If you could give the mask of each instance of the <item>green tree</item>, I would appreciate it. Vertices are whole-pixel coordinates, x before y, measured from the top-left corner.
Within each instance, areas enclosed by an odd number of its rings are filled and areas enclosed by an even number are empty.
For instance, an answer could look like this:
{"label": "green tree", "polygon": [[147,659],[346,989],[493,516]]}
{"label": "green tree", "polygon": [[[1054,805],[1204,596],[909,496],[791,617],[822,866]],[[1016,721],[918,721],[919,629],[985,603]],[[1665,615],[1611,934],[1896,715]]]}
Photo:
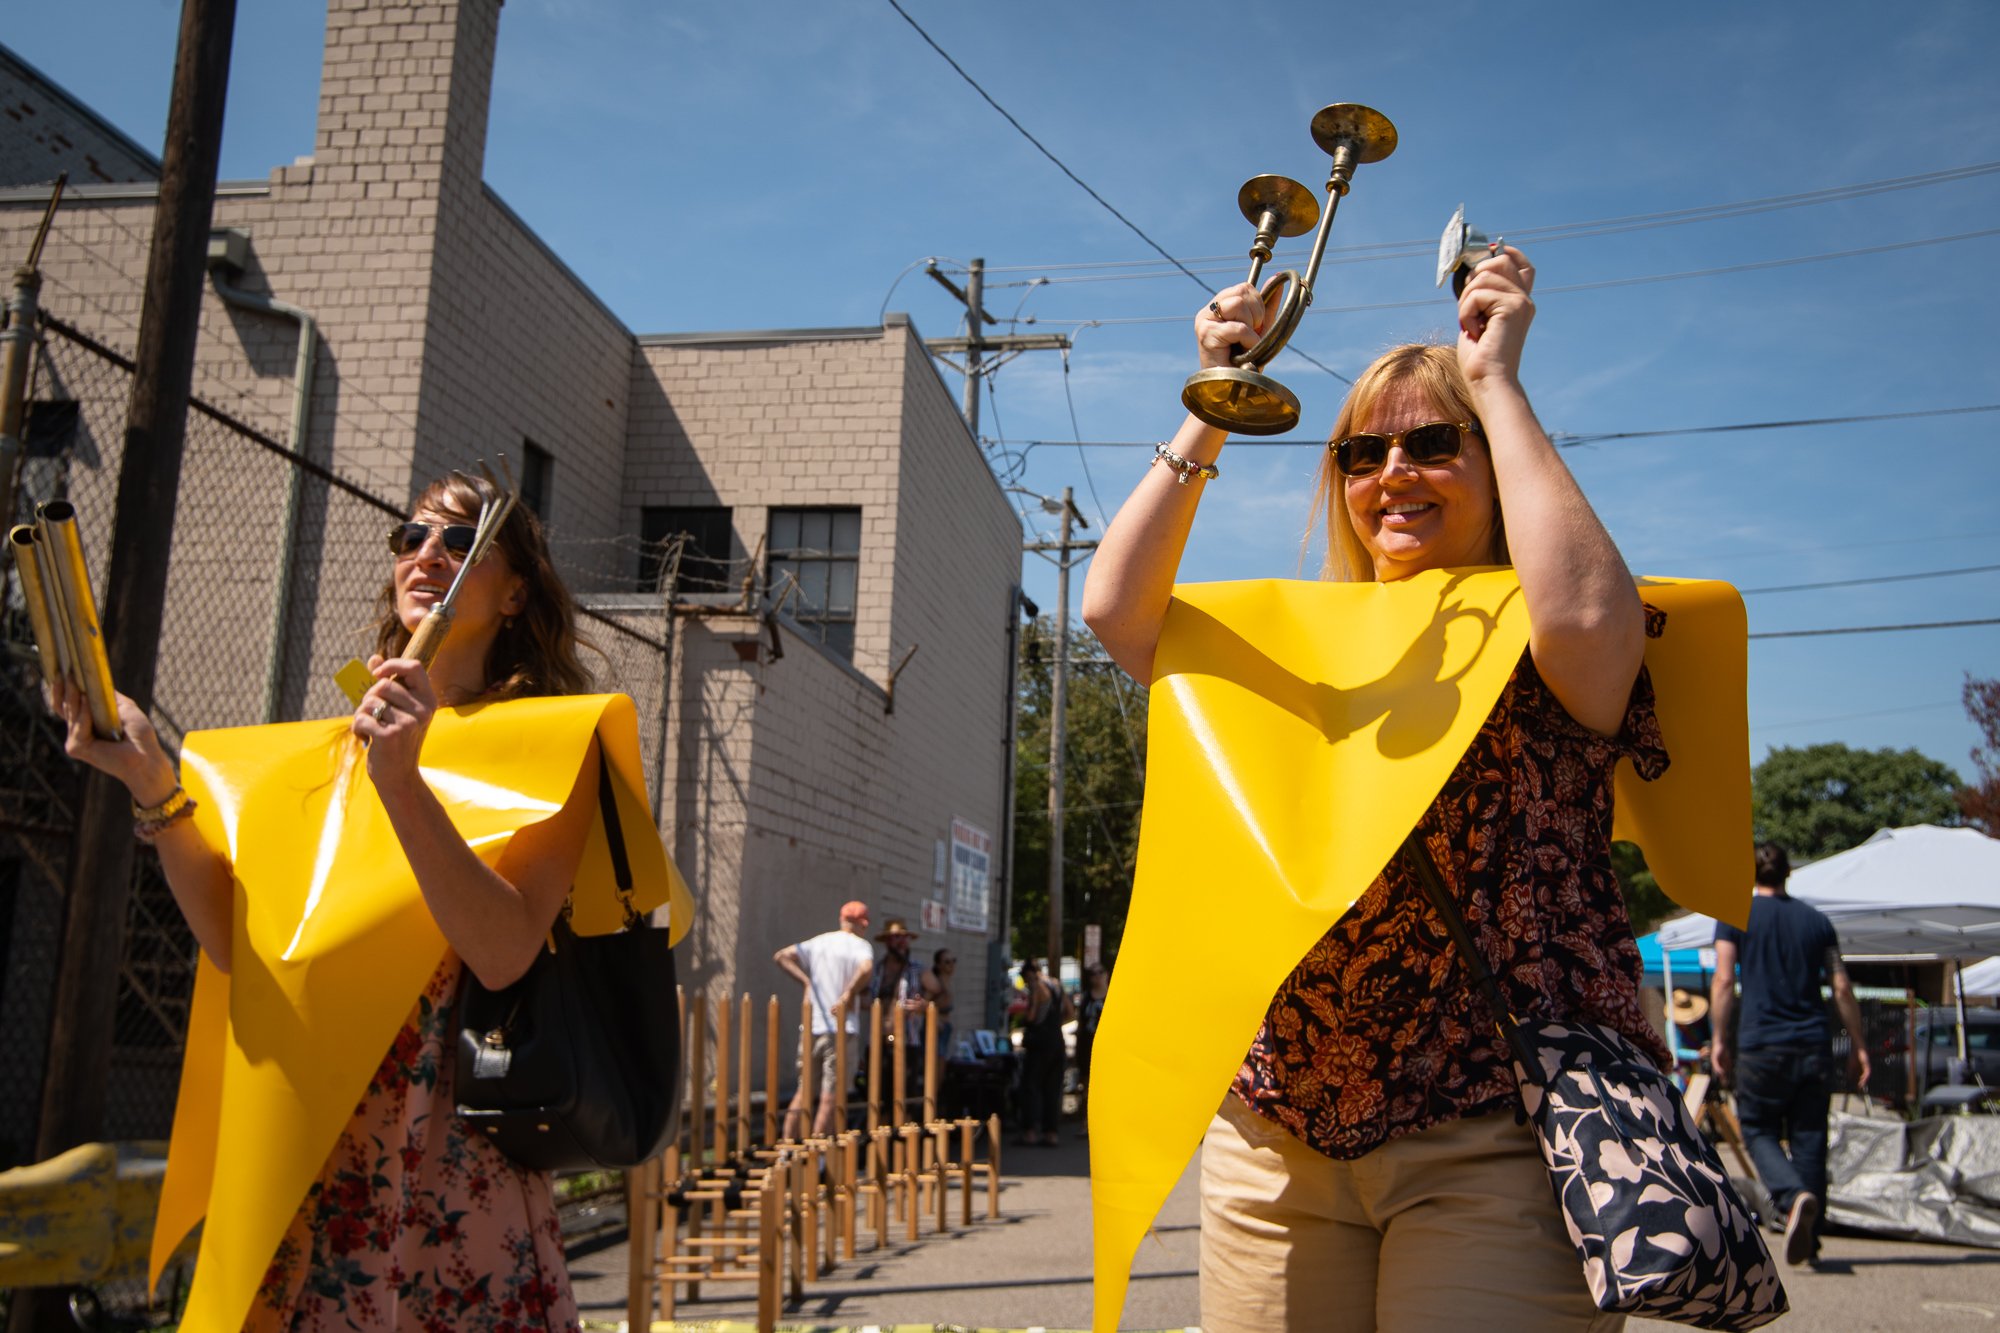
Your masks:
{"label": "green tree", "polygon": [[1638,844],[1618,840],[1611,845],[1611,862],[1621,888],[1635,933],[1644,935],[1654,929],[1658,922],[1677,909],[1675,905],[1659,887]]}
{"label": "green tree", "polygon": [[1802,748],[1784,747],[1772,750],[1753,771],[1753,836],[1785,845],[1795,864],[1822,858],[1858,845],[1879,830],[1923,823],[1951,825],[1959,822],[1958,791],[1962,785],[1955,770],[1912,749],[1855,750],[1841,743],[1828,743]]}
{"label": "green tree", "polygon": [[[1064,952],[1080,957],[1084,924],[1101,925],[1105,958],[1116,954],[1130,899],[1142,799],[1147,693],[1111,662],[1089,632],[1073,626],[1068,642],[1064,835]],[[1044,616],[1025,629],[1017,692],[1016,792],[1012,950],[1016,958],[1047,953],[1049,821],[1048,816],[1050,711],[1055,641],[1053,617]]]}
{"label": "green tree", "polygon": [[1982,741],[1970,751],[1976,774],[1976,782],[1960,789],[1957,796],[1960,811],[1966,822],[1990,836],[2000,837],[2000,678],[1976,678],[1967,673],[1963,699],[1968,716],[1980,730]]}

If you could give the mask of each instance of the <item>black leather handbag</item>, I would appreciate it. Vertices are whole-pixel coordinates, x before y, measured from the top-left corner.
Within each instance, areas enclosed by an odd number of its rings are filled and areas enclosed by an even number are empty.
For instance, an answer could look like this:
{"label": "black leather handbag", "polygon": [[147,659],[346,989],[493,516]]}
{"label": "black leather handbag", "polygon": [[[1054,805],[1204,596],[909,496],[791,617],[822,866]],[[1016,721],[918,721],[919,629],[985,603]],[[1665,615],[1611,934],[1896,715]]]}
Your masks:
{"label": "black leather handbag", "polygon": [[600,754],[600,805],[620,897],[626,906],[627,927],[609,935],[577,936],[570,927],[568,903],[552,927],[550,944],[516,983],[494,992],[466,973],[461,983],[455,1070],[456,1112],[471,1132],[490,1141],[519,1166],[546,1171],[633,1167],[659,1153],[678,1128],[681,1051],[676,976],[669,929],[654,927],[631,907],[632,879],[608,772]]}

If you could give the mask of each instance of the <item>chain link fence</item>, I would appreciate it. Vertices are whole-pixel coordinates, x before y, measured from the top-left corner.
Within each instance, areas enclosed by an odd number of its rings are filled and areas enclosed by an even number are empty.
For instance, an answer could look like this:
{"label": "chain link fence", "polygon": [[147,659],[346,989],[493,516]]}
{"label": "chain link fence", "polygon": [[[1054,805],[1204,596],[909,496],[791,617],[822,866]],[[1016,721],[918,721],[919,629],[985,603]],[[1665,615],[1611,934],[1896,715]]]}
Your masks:
{"label": "chain link fence", "polygon": [[[333,678],[341,663],[366,653],[386,570],[382,533],[406,513],[406,498],[377,494],[203,401],[190,408],[169,565],[153,717],[170,754],[189,730],[338,715],[348,707]],[[68,864],[80,799],[81,775],[62,752],[62,730],[43,705],[29,626],[10,566],[0,629],[7,649],[0,661],[0,1070],[0,1169],[29,1159],[34,1144],[54,992]],[[29,392],[16,522],[42,501],[63,497],[78,508],[89,568],[101,594],[115,533],[111,528],[132,370],[130,359],[61,320],[44,316]],[[135,861],[124,952],[114,983],[118,991],[104,1138],[163,1139],[170,1130],[197,950],[149,848]],[[648,773],[660,773],[668,638],[667,608],[620,597],[615,615],[585,608],[582,629],[596,651],[585,655],[602,689],[629,693],[636,702]],[[586,589],[604,586],[602,543],[576,543],[578,560],[566,562],[560,534],[551,533],[558,563]]]}

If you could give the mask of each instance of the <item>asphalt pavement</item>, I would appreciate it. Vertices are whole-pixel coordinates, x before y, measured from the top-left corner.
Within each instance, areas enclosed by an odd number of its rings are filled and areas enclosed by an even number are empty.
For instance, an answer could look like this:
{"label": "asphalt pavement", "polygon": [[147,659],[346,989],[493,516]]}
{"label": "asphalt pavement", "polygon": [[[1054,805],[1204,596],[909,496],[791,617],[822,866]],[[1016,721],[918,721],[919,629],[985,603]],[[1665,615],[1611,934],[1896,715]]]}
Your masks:
{"label": "asphalt pavement", "polygon": [[[1061,1147],[1007,1147],[1003,1152],[1002,1218],[943,1236],[926,1229],[917,1243],[894,1242],[877,1252],[866,1248],[805,1287],[803,1300],[786,1304],[780,1328],[815,1329],[945,1325],[974,1329],[1086,1329],[1090,1320],[1091,1254],[1087,1147],[1072,1127]],[[2000,1329],[2000,1251],[1894,1241],[1858,1235],[1829,1234],[1821,1267],[1786,1270],[1793,1312],[1768,1328],[1844,1332]],[[1196,1175],[1192,1166],[1176,1187],[1138,1257],[1122,1326],[1129,1330],[1188,1330],[1198,1325]],[[587,1327],[618,1329],[625,1318],[628,1251],[621,1231],[572,1256],[572,1277]],[[748,1284],[708,1284],[699,1302],[680,1302],[677,1327],[692,1331],[707,1322],[753,1320],[755,1300]],[[1631,1320],[1629,1330],[1679,1328],[1655,1321]]]}

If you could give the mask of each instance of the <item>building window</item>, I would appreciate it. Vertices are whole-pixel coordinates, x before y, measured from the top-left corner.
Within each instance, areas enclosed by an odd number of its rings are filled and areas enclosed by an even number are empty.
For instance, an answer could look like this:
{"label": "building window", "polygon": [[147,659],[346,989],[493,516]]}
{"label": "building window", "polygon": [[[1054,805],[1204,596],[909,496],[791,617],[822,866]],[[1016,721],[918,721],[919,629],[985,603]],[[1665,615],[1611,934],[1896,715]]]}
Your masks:
{"label": "building window", "polygon": [[531,440],[523,440],[523,471],[519,478],[520,488],[519,501],[525,505],[546,525],[550,520],[553,480],[553,459],[551,454]]}
{"label": "building window", "polygon": [[677,589],[684,592],[705,593],[729,591],[733,581],[730,574],[732,539],[731,509],[724,507],[644,507],[641,512],[641,555],[638,587],[641,592],[658,592],[667,568],[673,539],[684,539]]}
{"label": "building window", "polygon": [[767,571],[769,594],[801,626],[835,652],[851,660],[854,647],[854,629],[861,513],[858,508],[774,509],[770,511]]}

